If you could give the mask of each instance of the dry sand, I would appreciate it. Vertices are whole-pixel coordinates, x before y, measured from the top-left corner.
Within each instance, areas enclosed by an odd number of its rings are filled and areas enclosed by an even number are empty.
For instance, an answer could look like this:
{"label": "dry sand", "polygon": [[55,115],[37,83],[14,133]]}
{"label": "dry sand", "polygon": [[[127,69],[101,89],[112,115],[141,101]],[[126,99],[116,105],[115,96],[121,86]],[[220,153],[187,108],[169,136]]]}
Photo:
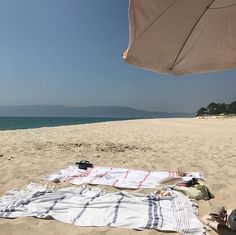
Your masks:
{"label": "dry sand", "polygon": [[[235,188],[236,182],[236,119],[201,119],[191,118],[189,119],[161,119],[126,121],[50,128],[43,128],[31,130],[0,131],[0,158],[1,162],[0,175],[0,195],[13,188],[21,188],[32,182],[45,183],[41,177],[75,162],[85,159],[97,165],[119,167],[135,168],[149,170],[175,170],[180,167],[187,171],[201,171],[216,194],[216,198],[209,201],[200,201],[200,215],[206,214],[213,205],[223,205],[227,208],[236,208],[236,192]],[[39,234],[52,235],[104,234],[168,234],[163,232],[149,231],[137,231],[128,229],[108,228],[84,228],[52,220],[45,220],[33,218],[20,218],[16,219],[0,219],[0,235],[34,235]],[[57,186],[68,185],[64,183]],[[216,234],[213,230],[210,234]]]}

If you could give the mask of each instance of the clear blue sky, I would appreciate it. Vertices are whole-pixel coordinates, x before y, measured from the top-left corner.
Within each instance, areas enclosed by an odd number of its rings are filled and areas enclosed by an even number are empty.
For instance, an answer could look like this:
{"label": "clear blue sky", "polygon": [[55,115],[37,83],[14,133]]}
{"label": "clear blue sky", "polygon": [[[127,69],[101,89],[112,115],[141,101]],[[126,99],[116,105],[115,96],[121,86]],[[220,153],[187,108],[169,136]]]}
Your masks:
{"label": "clear blue sky", "polygon": [[73,106],[103,105],[108,106],[114,105],[125,106],[156,111],[175,111],[192,112],[201,106],[205,106],[210,102],[224,102],[229,103],[236,99],[236,70],[232,71],[181,77],[166,76],[132,67],[124,62],[121,55],[128,45],[128,23],[127,14],[128,0],[0,0],[0,105],[58,104]]}

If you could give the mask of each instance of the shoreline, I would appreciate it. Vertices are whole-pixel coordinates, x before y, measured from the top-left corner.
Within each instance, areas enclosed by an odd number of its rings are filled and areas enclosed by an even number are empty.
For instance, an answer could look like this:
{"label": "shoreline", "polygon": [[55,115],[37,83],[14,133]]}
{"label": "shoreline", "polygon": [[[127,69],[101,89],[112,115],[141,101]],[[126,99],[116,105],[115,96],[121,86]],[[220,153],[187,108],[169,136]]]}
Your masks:
{"label": "shoreline", "polygon": [[[71,117],[0,117],[0,131],[25,130],[30,129],[47,128],[65,126],[71,126],[78,125],[91,124],[100,123],[111,122],[127,120],[134,120],[136,119],[126,118],[104,118],[100,117],[96,118]],[[5,119],[5,123],[6,127],[4,127],[4,120],[3,120],[3,124],[1,124],[1,119]],[[7,130],[7,126],[9,126],[8,128]]]}
{"label": "shoreline", "polygon": [[83,126],[90,125],[88,126],[93,125],[100,124],[118,122],[123,122],[149,120],[181,120],[181,119],[185,120],[193,119],[191,120],[198,119],[203,120],[208,119],[212,119],[216,120],[218,119],[222,120],[226,119],[236,119],[236,115],[232,116],[215,116],[197,117],[171,117],[165,118],[167,117],[151,118],[138,118],[122,119],[112,120],[97,122],[86,123],[70,124],[61,125],[49,126],[45,126],[29,128],[10,129],[0,129],[0,133],[2,132],[27,131],[42,129],[60,128],[71,127]]}
{"label": "shoreline", "polygon": [[[13,129],[1,129],[1,126],[0,128],[0,132],[3,131],[14,131],[27,130],[31,130],[45,128],[65,127],[69,126],[88,125],[100,123],[117,122],[127,121],[144,120],[163,119],[190,119],[195,117],[163,117],[155,118],[157,117],[151,118],[107,118],[99,117],[97,118],[81,118],[82,119],[100,119],[101,121],[90,122],[84,123],[66,124],[57,125],[53,126],[45,126],[33,127],[29,127]],[[54,118],[58,119],[63,118],[65,117],[2,117],[5,118],[45,118]],[[72,118],[77,119],[76,117],[68,117],[68,119]],[[2,118],[1,116],[0,119]],[[106,120],[101,120],[104,119]],[[66,116],[65,118],[67,118]],[[80,116],[79,118],[80,120]]]}

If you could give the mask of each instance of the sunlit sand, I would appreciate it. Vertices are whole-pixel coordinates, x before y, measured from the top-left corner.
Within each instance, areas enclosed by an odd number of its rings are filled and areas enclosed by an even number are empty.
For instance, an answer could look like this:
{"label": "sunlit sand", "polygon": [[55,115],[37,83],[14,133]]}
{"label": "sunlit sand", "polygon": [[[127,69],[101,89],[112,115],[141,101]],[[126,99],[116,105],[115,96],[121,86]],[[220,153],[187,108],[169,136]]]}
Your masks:
{"label": "sunlit sand", "polygon": [[[1,185],[0,192],[1,196],[6,191],[15,188],[21,188],[32,182],[45,184],[41,177],[81,160],[88,160],[96,165],[154,170],[174,170],[181,168],[187,171],[201,171],[216,195],[215,199],[208,201],[199,201],[200,216],[206,215],[210,208],[216,205],[223,205],[227,208],[235,208],[236,190],[236,118],[224,119],[198,119],[194,118],[184,119],[155,119],[124,121],[72,126],[11,131],[0,131],[0,156],[1,164],[0,179]],[[99,228],[91,227],[85,228],[63,223],[53,220],[45,220],[33,218],[20,218],[16,219],[0,219],[0,235],[9,235],[20,234],[24,235],[43,234],[71,235],[86,234],[163,234],[166,233],[147,230],[140,232],[135,230],[103,227]],[[61,183],[56,186],[69,186],[69,183]],[[106,190],[112,190],[108,186]],[[216,234],[213,230],[210,234]]]}

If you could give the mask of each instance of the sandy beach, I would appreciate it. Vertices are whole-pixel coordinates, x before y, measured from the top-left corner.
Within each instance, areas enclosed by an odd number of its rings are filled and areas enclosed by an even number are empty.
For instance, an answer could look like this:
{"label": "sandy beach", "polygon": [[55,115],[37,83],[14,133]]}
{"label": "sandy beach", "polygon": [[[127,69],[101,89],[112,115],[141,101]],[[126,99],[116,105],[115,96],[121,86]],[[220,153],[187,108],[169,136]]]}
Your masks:
{"label": "sandy beach", "polygon": [[[175,170],[180,167],[186,171],[201,171],[217,197],[209,201],[199,201],[200,216],[206,214],[212,206],[223,205],[227,208],[236,208],[235,200],[236,196],[236,118],[226,119],[200,119],[194,118],[180,119],[154,119],[110,122],[104,123],[69,126],[11,131],[0,131],[0,158],[1,162],[0,181],[0,195],[14,188],[21,188],[32,182],[43,184],[42,176],[46,175],[81,160],[88,160],[96,165],[142,169],[147,170]],[[80,227],[52,220],[45,220],[33,218],[19,218],[17,219],[0,219],[0,235],[34,235],[38,234],[51,235],[55,234],[59,235],[100,234],[168,234],[150,230],[138,231],[128,229],[110,228]],[[70,186],[66,183],[59,183],[57,187]],[[212,235],[217,233],[210,231]],[[109,191],[109,187],[104,187]]]}

